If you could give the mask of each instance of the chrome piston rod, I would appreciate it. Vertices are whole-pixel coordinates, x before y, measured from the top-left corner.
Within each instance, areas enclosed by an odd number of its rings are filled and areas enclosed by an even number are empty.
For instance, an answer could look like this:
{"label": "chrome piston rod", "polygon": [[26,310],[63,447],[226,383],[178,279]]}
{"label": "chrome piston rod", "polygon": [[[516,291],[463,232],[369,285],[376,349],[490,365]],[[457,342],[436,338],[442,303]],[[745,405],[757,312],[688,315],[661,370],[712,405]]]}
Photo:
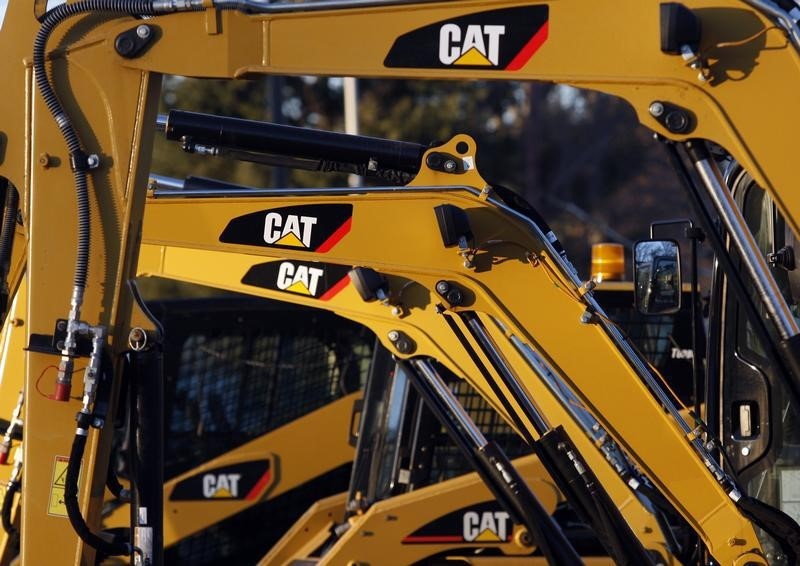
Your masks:
{"label": "chrome piston rod", "polygon": [[780,291],[774,278],[727,186],[724,182],[720,171],[708,152],[704,141],[692,141],[686,143],[686,148],[708,194],[746,268],[769,315],[775,324],[781,338],[785,340],[800,334],[800,329]]}
{"label": "chrome piston rod", "polygon": [[444,382],[438,373],[428,361],[413,359],[410,363],[426,381],[450,413],[456,420],[458,424],[476,448],[484,448],[488,443],[486,438]]}
{"label": "chrome piston rod", "polygon": [[495,344],[478,317],[473,313],[466,312],[461,315],[474,338],[492,363],[507,388],[535,429],[538,435],[542,435],[551,428],[540,411],[533,403],[517,377]]}

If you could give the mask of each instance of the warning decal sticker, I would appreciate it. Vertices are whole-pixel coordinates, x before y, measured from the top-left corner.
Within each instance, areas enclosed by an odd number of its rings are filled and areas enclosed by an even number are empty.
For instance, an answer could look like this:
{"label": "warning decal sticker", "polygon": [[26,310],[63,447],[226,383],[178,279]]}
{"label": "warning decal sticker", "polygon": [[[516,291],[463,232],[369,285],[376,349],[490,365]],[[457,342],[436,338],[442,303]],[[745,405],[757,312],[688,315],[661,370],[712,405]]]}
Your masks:
{"label": "warning decal sticker", "polygon": [[55,456],[49,503],[48,504],[48,514],[52,516],[68,517],[64,497],[65,491],[67,470],[69,458],[65,456]]}

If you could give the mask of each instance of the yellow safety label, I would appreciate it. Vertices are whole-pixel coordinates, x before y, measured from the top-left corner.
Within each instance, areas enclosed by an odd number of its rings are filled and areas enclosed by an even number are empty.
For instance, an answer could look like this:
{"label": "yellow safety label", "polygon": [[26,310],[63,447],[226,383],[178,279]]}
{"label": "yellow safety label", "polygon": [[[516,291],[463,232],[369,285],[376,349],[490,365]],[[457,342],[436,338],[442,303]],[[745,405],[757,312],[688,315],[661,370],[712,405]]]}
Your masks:
{"label": "yellow safety label", "polygon": [[48,514],[53,516],[68,517],[64,499],[67,470],[69,458],[64,456],[56,456],[54,461],[53,476],[51,487],[48,509]]}

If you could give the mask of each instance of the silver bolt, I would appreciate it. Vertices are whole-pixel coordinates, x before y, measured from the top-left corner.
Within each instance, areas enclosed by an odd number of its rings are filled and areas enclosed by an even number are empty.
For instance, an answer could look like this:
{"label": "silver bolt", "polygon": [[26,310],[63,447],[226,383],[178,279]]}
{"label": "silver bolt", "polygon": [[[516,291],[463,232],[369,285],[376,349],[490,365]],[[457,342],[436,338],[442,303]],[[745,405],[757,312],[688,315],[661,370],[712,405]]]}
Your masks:
{"label": "silver bolt", "polygon": [[398,317],[402,314],[402,309],[398,306],[392,306],[390,311],[393,316]]}
{"label": "silver bolt", "polygon": [[580,318],[580,322],[584,324],[588,324],[592,319],[592,315],[589,311],[585,311],[581,316]]}
{"label": "silver bolt", "polygon": [[94,169],[98,167],[100,163],[100,159],[98,155],[96,154],[92,154],[87,157],[87,164],[90,169]]}
{"label": "silver bolt", "polygon": [[438,281],[436,285],[436,289],[438,293],[442,294],[446,293],[449,289],[449,284],[445,281]]}
{"label": "silver bolt", "polygon": [[139,25],[136,29],[136,33],[139,38],[142,39],[146,39],[150,36],[151,32],[151,30],[149,26],[145,25]]}
{"label": "silver bolt", "polygon": [[652,102],[649,108],[650,113],[653,117],[657,118],[663,115],[665,109],[663,104],[660,102]]}
{"label": "silver bolt", "polygon": [[387,335],[388,339],[392,342],[396,342],[400,337],[400,333],[396,330],[391,330],[393,331],[389,331]]}
{"label": "silver bolt", "polygon": [[750,453],[750,448],[746,446],[742,448],[741,451],[742,456],[748,456]]}
{"label": "silver bolt", "polygon": [[104,425],[104,420],[100,418],[94,418],[92,422],[93,427],[98,429],[103,427]]}
{"label": "silver bolt", "polygon": [[444,167],[445,171],[449,172],[453,172],[456,170],[457,166],[456,162],[452,160],[446,160],[444,164]]}

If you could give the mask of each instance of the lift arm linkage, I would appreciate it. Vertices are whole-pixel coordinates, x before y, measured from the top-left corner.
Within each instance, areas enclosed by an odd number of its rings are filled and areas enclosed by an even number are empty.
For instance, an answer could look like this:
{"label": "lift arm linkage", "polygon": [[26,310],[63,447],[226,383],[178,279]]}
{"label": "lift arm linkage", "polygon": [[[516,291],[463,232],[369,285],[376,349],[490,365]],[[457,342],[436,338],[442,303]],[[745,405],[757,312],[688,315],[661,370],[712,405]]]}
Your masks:
{"label": "lift arm linkage", "polygon": [[[588,309],[601,312],[590,296],[581,297],[574,273],[535,224],[475,187],[487,187],[475,170],[454,175],[423,168],[412,185],[402,189],[284,190],[266,198],[156,198],[148,201],[143,230],[143,272],[187,279],[209,285],[272,294],[330,309],[339,293],[355,293],[344,276],[352,266],[364,266],[390,276],[389,304],[364,303],[384,318],[385,331],[376,333],[397,356],[426,355],[437,358],[468,380],[507,415],[467,353],[479,349],[473,339],[465,345],[451,329],[452,322],[468,337],[471,332],[459,313],[477,313],[490,336],[522,384],[525,396],[554,424],[570,424],[573,438],[580,435],[586,457],[600,469],[602,458],[564,406],[525,359],[527,348],[571,389],[586,408],[670,499],[723,563],[732,563],[759,544],[748,520],[742,517],[732,500],[708,468],[707,456],[689,441],[688,428],[664,410],[639,374],[650,375],[641,360],[620,348],[616,329],[599,322],[582,323]],[[474,241],[468,253],[444,246],[435,208],[448,205],[466,212]],[[475,161],[475,143],[467,136],[458,136],[445,145],[429,150]],[[462,290],[463,302],[453,307],[436,290],[442,280]],[[399,331],[411,338],[413,349],[398,345],[391,331]],[[336,307],[336,313],[353,318],[352,309]],[[748,541],[742,545],[729,546],[730,539]],[[193,218],[208,218],[207,222],[191,224]]]}
{"label": "lift arm linkage", "polygon": [[[596,6],[577,0],[530,5],[514,1],[277,3],[177,0],[138,4],[98,0],[73,5],[86,10],[45,38],[44,59],[65,114],[53,120],[34,86],[30,55],[39,24],[29,4],[11,1],[1,17],[0,39],[7,90],[0,112],[4,141],[0,174],[19,189],[28,240],[28,340],[53,333],[54,323],[68,311],[77,236],[72,167],[89,168],[90,250],[81,318],[95,328],[105,328],[112,353],[125,350],[131,301],[124,286],[135,270],[161,72],[200,77],[242,78],[264,73],[426,78],[546,80],[601,90],[629,100],[643,124],[671,139],[705,138],[725,146],[773,196],[797,233],[800,198],[791,188],[795,173],[783,150],[792,146],[799,119],[794,111],[799,55],[783,31],[748,3],[731,0],[694,0],[686,3],[703,24],[698,50],[708,79],[701,82],[681,57],[661,51],[659,2],[627,0],[589,14]],[[353,235],[371,229],[372,252],[364,256],[345,239],[335,259],[346,264],[366,264],[412,278],[429,290],[442,270],[475,295],[475,308],[501,322],[508,331],[552,361],[594,413],[656,479],[663,467],[681,460],[696,468],[671,484],[674,504],[707,530],[717,558],[729,540],[746,542],[730,547],[734,553],[758,546],[748,524],[742,523],[720,489],[695,489],[694,481],[713,483],[676,425],[659,413],[654,401],[632,402],[647,393],[601,327],[576,325],[584,306],[544,284],[543,269],[552,259],[539,248],[537,269],[522,264],[523,249],[502,246],[478,255],[478,262],[498,253],[511,259],[484,272],[465,271],[450,252],[421,245],[434,231],[410,234],[378,215],[391,195],[370,195],[354,203]],[[55,403],[41,395],[26,397],[26,425],[38,431],[25,442],[24,482],[26,503],[22,511],[23,558],[31,563],[53,563],[53,548],[65,560],[93,559],[58,513],[47,514],[56,462],[68,453],[77,402]],[[97,523],[111,433],[90,434],[80,496],[89,525]],[[445,197],[422,191],[406,195],[407,218],[428,218],[431,204],[449,202],[469,209],[471,215],[498,212],[473,195],[456,190]],[[558,344],[562,332],[584,345],[585,357],[613,376],[616,392],[601,379],[582,379]],[[477,66],[458,59],[459,39],[453,29],[479,25],[485,36],[485,60]],[[35,391],[37,381],[52,383],[54,355],[30,350],[26,360],[26,391]],[[674,105],[686,114],[688,129],[675,133],[651,111],[654,101]],[[189,218],[183,234],[163,234],[164,241],[180,241],[200,219],[219,229],[219,203],[214,210]],[[119,47],[117,39],[144,26],[148,44],[134,53]],[[542,299],[519,308],[505,296],[526,286],[542,290]],[[654,426],[649,449],[635,431],[628,436],[625,423],[641,418]],[[68,116],[80,138],[80,152],[67,151],[60,129]],[[521,241],[529,252],[530,237],[509,226],[500,236]],[[622,423],[611,406],[622,398],[632,411]],[[226,203],[228,216],[246,212],[248,204]],[[202,239],[209,250],[220,245],[210,227]],[[403,252],[395,266],[386,261],[388,252]],[[82,17],[93,10],[103,11],[108,20]],[[125,15],[160,14],[144,21]],[[479,239],[498,239],[498,234],[479,233]],[[675,451],[662,449],[672,437]],[[716,538],[731,530],[739,535]]]}

